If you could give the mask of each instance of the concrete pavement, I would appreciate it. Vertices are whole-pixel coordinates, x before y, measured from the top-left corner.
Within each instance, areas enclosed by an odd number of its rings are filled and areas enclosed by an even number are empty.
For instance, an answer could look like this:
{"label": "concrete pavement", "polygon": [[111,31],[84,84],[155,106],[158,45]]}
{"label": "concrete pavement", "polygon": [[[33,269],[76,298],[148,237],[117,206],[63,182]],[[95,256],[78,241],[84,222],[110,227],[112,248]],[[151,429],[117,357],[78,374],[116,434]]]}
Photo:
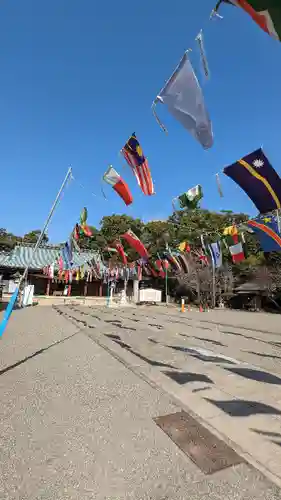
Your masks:
{"label": "concrete pavement", "polygon": [[[206,399],[220,400],[224,378],[219,375],[224,366],[236,367],[241,365],[209,361],[214,353],[233,358],[239,354],[231,344],[227,355],[220,352],[221,346],[212,344],[212,354],[207,350],[183,352],[168,346],[194,348],[207,341],[185,338],[180,335],[203,336],[202,330],[180,324],[180,332],[174,321],[184,319],[176,313],[168,313],[157,308],[114,310],[78,307],[73,306],[56,310],[38,307],[15,312],[1,342],[0,357],[0,384],[1,406],[0,436],[1,442],[0,467],[0,497],[4,499],[131,499],[204,499],[281,499],[280,490],[250,465],[243,463],[208,476],[201,472],[155,423],[153,418],[191,408],[203,419],[207,407],[211,421],[218,418],[222,420],[239,418],[244,420],[252,417],[231,417]],[[268,436],[256,435],[260,442],[274,446]],[[188,364],[188,373],[198,374],[200,380],[184,378]],[[241,381],[241,375],[225,372],[223,377],[235,377]],[[214,333],[204,330],[204,337],[213,340]],[[175,375],[171,379],[173,371],[183,377],[179,384]],[[271,392],[268,401],[275,401]],[[263,426],[261,421],[250,424]],[[240,423],[238,432],[244,432]],[[232,338],[226,333],[224,338]]]}
{"label": "concrete pavement", "polygon": [[[281,370],[280,366],[281,346],[281,335],[277,333],[279,316],[275,316],[223,311],[202,314],[198,313],[181,314],[175,309],[171,310],[161,306],[141,308],[137,310],[125,309],[104,309],[99,311],[72,306],[67,313],[69,319],[82,321],[81,325],[85,327],[87,334],[114,353],[155,385],[174,397],[177,402],[192,411],[220,436],[230,441],[235,448],[279,485],[281,484],[281,396]],[[267,332],[258,330],[259,323],[265,328],[267,323]],[[229,326],[234,319],[239,326]]]}

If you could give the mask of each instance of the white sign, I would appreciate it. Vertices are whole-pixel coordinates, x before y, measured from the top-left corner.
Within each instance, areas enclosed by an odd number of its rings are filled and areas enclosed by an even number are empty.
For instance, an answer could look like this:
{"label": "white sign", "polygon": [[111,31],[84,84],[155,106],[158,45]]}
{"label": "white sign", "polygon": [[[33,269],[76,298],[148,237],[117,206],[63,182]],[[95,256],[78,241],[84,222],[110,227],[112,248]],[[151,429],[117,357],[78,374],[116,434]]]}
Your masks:
{"label": "white sign", "polygon": [[34,304],[33,303],[34,287],[34,285],[27,285],[26,287],[25,285],[23,292],[23,296],[22,303],[23,307]]}
{"label": "white sign", "polygon": [[8,293],[13,294],[15,291],[18,285],[18,284],[14,282],[16,281],[10,280],[9,280],[8,287]]}
{"label": "white sign", "polygon": [[161,302],[162,298],[162,293],[160,290],[152,289],[143,289],[139,291],[139,302],[154,302],[156,303]]}

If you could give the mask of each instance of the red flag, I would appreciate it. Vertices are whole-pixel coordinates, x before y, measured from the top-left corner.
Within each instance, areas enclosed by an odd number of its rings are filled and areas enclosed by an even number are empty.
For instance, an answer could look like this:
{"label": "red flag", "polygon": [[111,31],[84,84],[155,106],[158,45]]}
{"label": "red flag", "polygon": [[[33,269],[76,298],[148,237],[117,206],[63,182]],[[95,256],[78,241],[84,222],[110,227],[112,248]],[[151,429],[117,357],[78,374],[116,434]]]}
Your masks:
{"label": "red flag", "polygon": [[138,254],[142,257],[147,259],[149,256],[147,249],[145,247],[138,237],[130,230],[127,231],[127,232],[122,235],[121,234],[121,238],[125,239],[130,246],[135,249]]}
{"label": "red flag", "polygon": [[246,259],[245,258],[245,257],[242,244],[240,243],[234,245],[229,247],[230,252],[232,257],[233,263],[238,263]]}
{"label": "red flag", "polygon": [[103,180],[112,186],[113,188],[119,195],[123,200],[127,206],[131,204],[133,200],[133,198],[129,188],[127,184],[118,173],[112,166],[110,166],[103,176]]}
{"label": "red flag", "polygon": [[163,269],[162,262],[162,260],[161,259],[157,259],[155,262],[155,264],[159,272],[159,276],[162,278],[165,278],[165,273]]}
{"label": "red flag", "polygon": [[92,232],[88,225],[84,224],[80,226],[82,227],[81,228],[84,233],[85,236],[90,237],[92,236]]}
{"label": "red flag", "polygon": [[125,254],[123,246],[121,243],[122,242],[115,241],[113,245],[115,245],[114,246],[118,252],[122,259],[122,261],[126,266],[127,264],[127,256]]}
{"label": "red flag", "polygon": [[252,17],[253,20],[258,24],[261,29],[277,40],[281,40],[280,23],[280,17],[281,9],[280,4],[277,0],[273,0],[270,4],[269,0],[262,2],[250,0],[220,0],[216,6],[215,11],[217,11],[221,3],[228,3],[241,8]]}
{"label": "red flag", "polygon": [[76,224],[74,228],[74,232],[73,232],[75,240],[77,240],[78,242],[80,233],[80,228],[78,224]]}
{"label": "red flag", "polygon": [[166,270],[168,270],[170,266],[169,262],[165,259],[163,259],[162,262],[163,268]]}
{"label": "red flag", "polygon": [[151,275],[155,278],[159,277],[158,276],[158,271],[156,271],[152,264],[148,262],[147,265],[148,268],[151,273]]}

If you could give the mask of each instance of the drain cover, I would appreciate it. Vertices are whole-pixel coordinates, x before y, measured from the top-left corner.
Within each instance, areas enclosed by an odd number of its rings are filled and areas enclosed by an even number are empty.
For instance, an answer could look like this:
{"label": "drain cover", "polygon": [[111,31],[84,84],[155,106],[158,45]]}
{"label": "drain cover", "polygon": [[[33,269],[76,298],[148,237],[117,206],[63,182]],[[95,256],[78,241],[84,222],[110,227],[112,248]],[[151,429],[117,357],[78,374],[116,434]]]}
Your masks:
{"label": "drain cover", "polygon": [[182,411],[177,413],[159,417],[154,419],[155,422],[174,442],[205,474],[211,474],[234,465],[244,462],[244,459],[241,457],[225,443],[212,434],[209,430],[204,427],[186,412]]}

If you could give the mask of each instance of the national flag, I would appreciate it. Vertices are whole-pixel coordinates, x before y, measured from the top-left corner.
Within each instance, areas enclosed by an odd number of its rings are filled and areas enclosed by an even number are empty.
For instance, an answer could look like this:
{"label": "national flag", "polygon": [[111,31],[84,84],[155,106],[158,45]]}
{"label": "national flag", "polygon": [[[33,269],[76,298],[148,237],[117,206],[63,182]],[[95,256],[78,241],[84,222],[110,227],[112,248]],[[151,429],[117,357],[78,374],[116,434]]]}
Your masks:
{"label": "national flag", "polygon": [[207,249],[205,244],[204,235],[202,234],[201,233],[200,238],[202,247],[201,252],[203,248],[203,250],[205,254],[207,253]]}
{"label": "national flag", "polygon": [[233,263],[238,263],[244,260],[245,258],[244,252],[243,250],[242,243],[237,243],[237,244],[230,246],[229,249],[230,252],[232,257]]}
{"label": "national flag", "polygon": [[112,166],[109,166],[109,167],[103,176],[103,180],[113,187],[113,188],[119,195],[123,200],[127,206],[131,204],[133,200],[133,198],[129,188],[127,184],[118,173]]}
{"label": "national flag", "polygon": [[165,252],[165,256],[171,266],[178,272],[182,272],[182,267],[180,263],[176,257],[170,252]]}
{"label": "national flag", "polygon": [[276,215],[268,214],[263,216],[261,215],[252,220],[247,221],[248,226],[254,231],[254,233],[258,239],[262,248],[264,252],[272,252],[274,251],[281,252],[281,236],[280,231],[278,227],[278,220]]}
{"label": "national flag", "polygon": [[210,253],[212,258],[213,266],[216,268],[220,268],[222,265],[222,256],[221,245],[219,241],[212,243],[209,246]]}
{"label": "national flag", "polygon": [[205,149],[209,149],[213,144],[213,135],[211,122],[205,106],[203,94],[198,81],[186,52],[176,69],[156,98],[152,106],[153,112],[157,121],[163,130],[167,131],[161,123],[155,112],[156,104],[159,102],[167,105],[168,110],[192,135]]}
{"label": "national flag", "polygon": [[77,225],[75,225],[79,227],[79,231],[80,235],[81,233],[88,237],[90,237],[92,236],[92,232],[88,225],[87,224],[88,212],[86,207],[84,207],[80,215],[80,227]]}
{"label": "national flag", "polygon": [[197,249],[193,249],[193,252],[194,254],[199,260],[203,265],[209,265],[209,261],[207,256],[202,249],[198,248]]}
{"label": "national flag", "polygon": [[189,271],[189,264],[187,256],[183,253],[182,253],[178,255],[177,258],[179,261],[185,273],[188,273]]}
{"label": "national flag", "polygon": [[73,231],[73,235],[75,240],[78,241],[80,236],[80,227],[78,223],[76,223]]}
{"label": "national flag", "polygon": [[181,251],[179,252],[185,252],[189,253],[191,250],[190,246],[187,241],[182,241],[184,242],[181,242],[179,246],[178,245],[178,249]]}
{"label": "national flag", "polygon": [[169,269],[170,265],[167,259],[162,259],[162,264],[164,269],[167,270]]}
{"label": "national flag", "polygon": [[123,264],[127,265],[127,257],[124,250],[122,243],[118,241],[115,241],[114,244],[114,246],[121,257]]}
{"label": "national flag", "polygon": [[80,217],[80,224],[83,225],[87,223],[88,212],[86,207],[84,207],[81,212]]}
{"label": "national flag", "polygon": [[66,269],[70,269],[72,264],[71,260],[71,255],[69,247],[69,244],[66,242],[62,249],[62,256],[64,263],[64,268]]}
{"label": "national flag", "polygon": [[74,248],[73,239],[72,235],[71,235],[68,242],[67,243],[68,252],[69,256],[69,261],[70,259],[71,264],[73,264],[73,252]]}
{"label": "national flag", "polygon": [[238,235],[238,229],[236,225],[231,225],[233,226],[229,226],[224,229],[223,234],[225,236],[227,236],[231,238],[231,243],[237,244],[239,242]]}
{"label": "national flag", "polygon": [[197,208],[200,201],[203,197],[203,191],[201,185],[197,185],[192,188],[178,197],[180,208],[196,209]]}
{"label": "national flag", "polygon": [[147,267],[148,267],[150,271],[152,276],[155,278],[157,278],[158,277],[160,273],[159,274],[158,268],[155,262],[152,262],[152,260],[149,260],[147,263]]}
{"label": "national flag", "polygon": [[89,226],[85,224],[86,225],[81,226],[82,232],[83,232],[85,236],[90,237],[92,237],[93,234],[92,231]]}
{"label": "national flag", "polygon": [[246,156],[224,169],[224,173],[235,181],[247,194],[256,206],[260,213],[266,213],[281,208],[281,179],[270,163],[261,148]]}
{"label": "national flag", "polygon": [[142,265],[138,265],[137,268],[138,281],[141,281],[142,279]]}
{"label": "national flag", "polygon": [[62,272],[64,268],[64,265],[62,256],[60,256],[58,260],[58,263],[59,271]]}
{"label": "national flag", "polygon": [[127,232],[122,235],[121,234],[121,238],[125,239],[130,246],[134,248],[139,255],[144,258],[148,258],[149,256],[147,249],[145,247],[138,237],[134,234],[132,230],[128,230]]}
{"label": "national flag", "polygon": [[145,273],[145,275],[151,277],[149,276],[153,276],[152,275],[151,269],[148,263],[144,264],[143,265],[143,270]]}
{"label": "national flag", "polygon": [[159,276],[162,278],[165,278],[165,273],[163,269],[162,261],[161,259],[157,259],[155,262],[155,264],[159,272]]}
{"label": "national flag", "polygon": [[154,187],[147,159],[145,157],[139,142],[134,132],[121,151],[125,159],[131,168],[143,193],[146,195],[154,195]]}
{"label": "national flag", "polygon": [[281,40],[281,5],[279,0],[220,0],[217,5],[215,10],[217,10],[222,3],[227,3],[235,6],[240,7],[245,10],[260,27],[264,31],[277,40]]}

